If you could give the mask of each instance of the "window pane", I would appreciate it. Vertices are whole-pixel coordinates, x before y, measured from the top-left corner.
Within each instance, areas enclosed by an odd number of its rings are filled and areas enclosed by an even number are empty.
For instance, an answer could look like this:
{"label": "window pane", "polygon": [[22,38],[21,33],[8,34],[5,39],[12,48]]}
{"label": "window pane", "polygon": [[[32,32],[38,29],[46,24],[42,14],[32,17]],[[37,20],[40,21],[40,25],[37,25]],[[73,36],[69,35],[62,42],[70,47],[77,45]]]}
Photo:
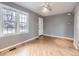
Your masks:
{"label": "window pane", "polygon": [[0,31],[0,35],[2,35],[10,33],[16,33],[23,32],[28,33],[29,28],[28,27],[28,13],[25,14],[25,12],[12,8],[4,6],[1,6],[0,11],[0,29],[1,27]]}
{"label": "window pane", "polygon": [[28,19],[27,15],[21,14],[19,14],[20,19],[19,20],[19,24],[20,32],[28,32],[28,26],[26,25],[28,25],[27,21]]}
{"label": "window pane", "polygon": [[15,12],[12,11],[7,9],[3,9],[3,33],[5,34],[10,33],[14,33],[15,31],[15,24],[16,26],[15,22],[16,24],[15,19]]}

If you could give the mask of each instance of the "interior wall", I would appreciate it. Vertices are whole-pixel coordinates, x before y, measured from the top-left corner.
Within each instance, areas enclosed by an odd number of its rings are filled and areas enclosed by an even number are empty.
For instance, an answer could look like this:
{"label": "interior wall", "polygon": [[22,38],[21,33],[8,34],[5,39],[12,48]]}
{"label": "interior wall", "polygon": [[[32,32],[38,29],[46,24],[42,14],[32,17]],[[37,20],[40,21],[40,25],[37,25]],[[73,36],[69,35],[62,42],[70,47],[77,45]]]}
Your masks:
{"label": "interior wall", "polygon": [[67,15],[67,13],[62,14],[56,15],[45,17],[44,24],[44,34],[52,35],[56,36],[67,37],[73,38],[74,36],[74,16],[72,15]]}
{"label": "interior wall", "polygon": [[8,36],[2,37],[0,37],[0,49],[10,46],[15,44],[26,40],[34,37],[38,36],[38,17],[42,17],[41,16],[29,10],[22,7],[11,2],[1,2],[4,4],[12,7],[23,11],[28,12],[30,17],[29,18],[29,33],[21,34],[9,36],[7,37]]}
{"label": "interior wall", "polygon": [[76,48],[79,48],[79,4],[78,2],[74,10],[74,44]]}

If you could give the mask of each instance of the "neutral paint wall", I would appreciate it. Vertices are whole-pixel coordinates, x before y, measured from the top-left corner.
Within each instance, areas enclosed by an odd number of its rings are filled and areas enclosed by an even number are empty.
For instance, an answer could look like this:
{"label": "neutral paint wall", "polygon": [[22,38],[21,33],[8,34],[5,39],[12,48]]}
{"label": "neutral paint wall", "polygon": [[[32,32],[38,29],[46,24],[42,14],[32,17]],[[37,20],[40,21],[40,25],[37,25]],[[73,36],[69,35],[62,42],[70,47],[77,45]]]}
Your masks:
{"label": "neutral paint wall", "polygon": [[44,24],[44,34],[52,35],[64,37],[68,37],[73,38],[74,34],[74,20],[73,15],[68,16],[67,13],[63,14],[56,15],[45,17]]}
{"label": "neutral paint wall", "polygon": [[74,10],[74,44],[76,48],[79,48],[79,4],[78,2]]}
{"label": "neutral paint wall", "polygon": [[[23,34],[20,34],[7,37],[0,37],[0,49],[7,47],[12,45],[26,40],[33,37],[38,36],[38,19],[39,15],[38,15],[35,13],[29,10],[15,4],[11,2],[3,2],[3,4],[7,5],[12,7],[23,11],[28,12],[30,16],[29,19],[29,33],[25,34],[27,33]],[[41,17],[42,16],[40,16],[40,17]]]}

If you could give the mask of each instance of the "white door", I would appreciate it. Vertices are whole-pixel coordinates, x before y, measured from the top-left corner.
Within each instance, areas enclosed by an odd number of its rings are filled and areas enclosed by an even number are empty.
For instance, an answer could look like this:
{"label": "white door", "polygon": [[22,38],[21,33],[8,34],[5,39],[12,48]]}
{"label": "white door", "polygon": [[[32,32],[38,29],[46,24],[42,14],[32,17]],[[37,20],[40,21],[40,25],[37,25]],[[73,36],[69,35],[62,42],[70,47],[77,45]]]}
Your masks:
{"label": "white door", "polygon": [[38,23],[39,27],[38,32],[39,35],[43,35],[43,18],[39,17],[38,21],[39,19]]}

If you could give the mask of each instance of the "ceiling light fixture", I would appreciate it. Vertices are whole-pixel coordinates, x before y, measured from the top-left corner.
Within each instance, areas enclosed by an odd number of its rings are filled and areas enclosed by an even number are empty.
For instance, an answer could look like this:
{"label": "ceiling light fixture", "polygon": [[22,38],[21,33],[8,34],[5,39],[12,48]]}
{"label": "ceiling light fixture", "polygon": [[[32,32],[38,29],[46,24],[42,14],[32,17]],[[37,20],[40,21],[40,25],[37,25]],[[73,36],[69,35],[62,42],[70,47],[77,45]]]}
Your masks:
{"label": "ceiling light fixture", "polygon": [[67,12],[67,15],[71,15],[70,11],[68,14]]}
{"label": "ceiling light fixture", "polygon": [[42,11],[43,13],[47,13],[53,10],[51,8],[49,4],[50,3],[44,3],[42,6]]}

